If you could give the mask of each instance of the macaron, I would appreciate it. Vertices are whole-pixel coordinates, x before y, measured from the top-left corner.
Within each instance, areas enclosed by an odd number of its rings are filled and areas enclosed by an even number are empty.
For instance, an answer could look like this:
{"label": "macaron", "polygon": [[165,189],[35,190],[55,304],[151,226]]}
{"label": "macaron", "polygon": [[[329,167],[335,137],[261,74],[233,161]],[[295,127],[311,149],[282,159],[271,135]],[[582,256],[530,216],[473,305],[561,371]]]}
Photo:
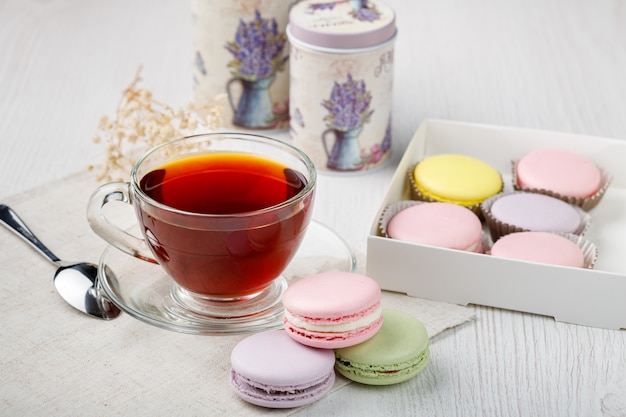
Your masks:
{"label": "macaron", "polygon": [[465,155],[457,154],[438,154],[426,158],[419,162],[413,169],[410,178],[413,185],[413,197],[419,200],[445,202],[471,207],[476,206],[488,198],[500,192],[503,187],[502,177],[498,171],[489,164],[479,159]]}
{"label": "macaron", "polygon": [[399,383],[412,378],[419,374],[427,364],[430,356],[429,339],[424,325],[417,319],[403,312],[385,309],[383,313],[384,321],[382,328],[373,337],[362,343],[354,346],[335,350],[336,363],[335,368],[338,373],[355,382],[372,385],[387,385]]}
{"label": "macaron", "polygon": [[519,232],[506,235],[497,240],[493,245],[490,251],[492,256],[540,263],[581,268],[585,266],[585,257],[583,252],[579,246],[571,240],[563,236],[557,234],[545,232]]}
{"label": "macaron", "polygon": [[432,202],[425,202],[415,204],[401,210],[393,215],[384,227],[387,237],[408,242],[478,253],[482,252],[482,223],[476,214],[465,207],[450,203]]}
{"label": "macaron", "polygon": [[528,192],[510,192],[495,196],[481,203],[481,209],[494,241],[503,235],[521,231],[532,231],[582,234],[590,223],[590,216],[581,210],[557,198],[547,195]]}
{"label": "macaron", "polygon": [[244,400],[256,405],[272,408],[286,408],[297,407],[311,403],[321,398],[331,390],[335,379],[334,366],[335,358],[332,350],[317,349],[297,343],[282,330],[253,334],[239,342],[231,352],[231,373],[230,384],[235,393]]}
{"label": "macaron", "polygon": [[334,349],[358,344],[372,337],[380,328],[383,322],[381,303],[381,289],[377,282],[364,275],[346,272],[327,272],[303,278],[288,287],[283,296],[284,316],[284,326],[286,333],[299,343],[317,348]]}
{"label": "macaron", "polygon": [[519,188],[529,190],[547,190],[568,197],[575,197],[588,198],[600,190],[602,177],[600,169],[586,157],[578,153],[563,149],[553,149],[548,148],[536,150],[525,155],[518,162],[516,168],[516,180]]}

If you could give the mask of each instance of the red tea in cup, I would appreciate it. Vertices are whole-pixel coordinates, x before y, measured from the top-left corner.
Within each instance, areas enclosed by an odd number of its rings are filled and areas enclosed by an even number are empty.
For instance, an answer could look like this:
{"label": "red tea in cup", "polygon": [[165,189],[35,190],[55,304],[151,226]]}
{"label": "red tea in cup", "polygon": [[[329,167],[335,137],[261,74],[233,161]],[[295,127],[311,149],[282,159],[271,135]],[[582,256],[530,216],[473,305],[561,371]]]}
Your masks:
{"label": "red tea in cup", "polygon": [[140,188],[151,198],[172,208],[193,213],[210,214],[236,214],[259,210],[281,204],[298,194],[306,184],[306,180],[301,174],[267,158],[240,153],[212,153],[172,161],[144,175],[140,182]]}
{"label": "red tea in cup", "polygon": [[181,216],[157,209],[150,213],[140,210],[138,214],[147,240],[159,262],[181,286],[193,292],[220,297],[237,297],[261,291],[280,274],[294,254],[303,237],[310,215],[309,209],[295,211],[289,206],[268,211],[263,210],[284,204],[306,187],[306,180],[302,174],[264,157],[240,153],[212,153],[172,161],[147,173],[140,181],[140,187],[147,196],[164,205],[184,212],[220,216],[215,218],[184,220],[185,215]]}

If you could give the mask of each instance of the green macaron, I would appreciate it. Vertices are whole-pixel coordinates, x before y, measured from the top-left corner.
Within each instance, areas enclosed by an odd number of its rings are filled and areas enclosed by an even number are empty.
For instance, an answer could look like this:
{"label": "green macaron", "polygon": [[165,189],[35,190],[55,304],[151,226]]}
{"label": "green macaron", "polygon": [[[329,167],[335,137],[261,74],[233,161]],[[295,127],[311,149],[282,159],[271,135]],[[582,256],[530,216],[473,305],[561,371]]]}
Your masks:
{"label": "green macaron", "polygon": [[335,368],[338,373],[355,382],[372,385],[389,385],[402,382],[414,377],[422,371],[428,362],[430,356],[428,335],[424,326],[419,320],[405,313],[396,310],[384,309],[383,314],[384,319],[382,327],[373,337],[362,343],[345,348],[335,349]]}

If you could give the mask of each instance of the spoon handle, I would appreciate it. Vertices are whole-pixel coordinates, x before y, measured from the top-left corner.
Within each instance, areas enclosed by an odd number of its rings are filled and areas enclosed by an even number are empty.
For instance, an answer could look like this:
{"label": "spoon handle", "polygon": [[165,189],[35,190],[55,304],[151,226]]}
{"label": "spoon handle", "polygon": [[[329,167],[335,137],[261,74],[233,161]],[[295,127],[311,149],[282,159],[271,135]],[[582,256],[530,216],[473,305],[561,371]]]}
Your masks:
{"label": "spoon handle", "polygon": [[0,204],[0,222],[4,223],[9,229],[23,239],[52,262],[58,265],[61,261],[58,257],[51,252],[35,235],[15,212],[11,208],[4,204]]}

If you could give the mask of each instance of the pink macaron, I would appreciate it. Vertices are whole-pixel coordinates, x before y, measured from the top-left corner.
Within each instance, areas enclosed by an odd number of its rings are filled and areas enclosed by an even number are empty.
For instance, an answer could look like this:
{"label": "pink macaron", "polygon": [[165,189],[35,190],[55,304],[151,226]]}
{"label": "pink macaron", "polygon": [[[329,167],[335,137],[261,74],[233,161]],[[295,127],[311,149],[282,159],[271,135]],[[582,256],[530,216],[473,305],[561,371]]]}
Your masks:
{"label": "pink macaron", "polygon": [[600,191],[602,183],[602,174],[600,170],[594,163],[584,156],[572,151],[561,149],[547,149],[536,150],[527,154],[518,161],[516,168],[516,181],[519,188],[525,190],[545,190],[565,197],[588,198]]}
{"label": "pink macaron", "polygon": [[383,318],[381,306],[381,289],[377,282],[364,275],[345,272],[327,272],[303,278],[288,287],[283,297],[284,315],[284,328],[293,339],[305,345],[318,348],[333,349],[355,345],[372,337],[382,326]]}
{"label": "pink macaron", "polygon": [[321,398],[331,390],[335,379],[334,367],[335,357],[332,350],[312,348],[296,342],[282,330],[277,330],[255,334],[244,339],[237,344],[231,353],[231,386],[237,395],[246,401],[256,405],[273,408],[285,408],[298,407],[315,401]]}
{"label": "pink macaron", "polygon": [[482,252],[482,223],[476,214],[467,208],[456,204],[439,202],[426,202],[424,203],[417,203],[401,210],[394,214],[385,225],[386,234],[391,238],[408,242],[478,253]]}
{"label": "pink macaron", "polygon": [[546,232],[532,232],[528,231],[509,234],[498,239],[493,245],[490,252],[492,256],[525,261],[556,265],[583,268],[585,265],[585,257],[583,252],[577,244],[565,237],[560,235]]}

